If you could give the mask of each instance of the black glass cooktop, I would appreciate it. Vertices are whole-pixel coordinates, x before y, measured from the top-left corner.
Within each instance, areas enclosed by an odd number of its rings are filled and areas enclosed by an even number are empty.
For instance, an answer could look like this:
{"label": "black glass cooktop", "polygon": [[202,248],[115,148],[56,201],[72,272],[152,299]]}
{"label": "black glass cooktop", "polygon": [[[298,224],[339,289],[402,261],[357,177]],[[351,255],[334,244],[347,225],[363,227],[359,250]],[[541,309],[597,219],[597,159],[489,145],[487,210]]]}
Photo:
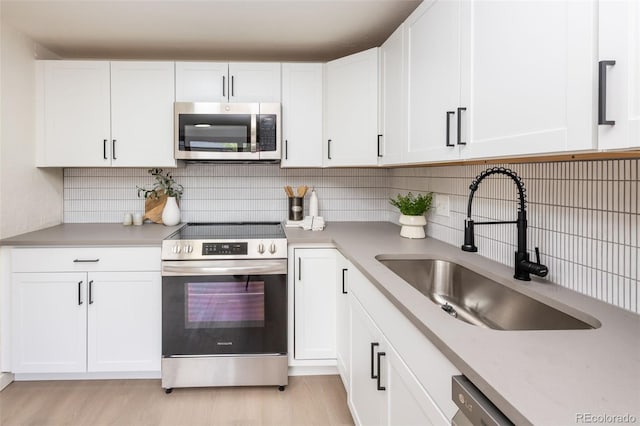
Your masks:
{"label": "black glass cooktop", "polygon": [[183,227],[178,231],[168,237],[169,240],[240,240],[263,239],[273,239],[286,238],[281,224],[276,222],[243,222],[239,223],[190,223]]}

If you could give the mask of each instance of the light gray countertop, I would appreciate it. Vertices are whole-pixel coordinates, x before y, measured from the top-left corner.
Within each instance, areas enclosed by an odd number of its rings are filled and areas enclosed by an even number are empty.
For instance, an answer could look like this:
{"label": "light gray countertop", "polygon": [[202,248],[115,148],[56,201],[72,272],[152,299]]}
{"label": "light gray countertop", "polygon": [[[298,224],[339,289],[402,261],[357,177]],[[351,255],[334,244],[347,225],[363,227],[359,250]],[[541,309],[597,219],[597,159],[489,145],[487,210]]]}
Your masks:
{"label": "light gray countertop", "polygon": [[159,224],[145,224],[141,226],[126,226],[119,224],[102,224],[88,223],[86,224],[63,224],[7,238],[0,240],[0,245],[9,246],[156,246],[160,246],[163,239],[180,228],[183,224],[172,226],[166,226]]}
{"label": "light gray countertop", "polygon": [[[291,228],[286,229],[289,244],[333,242],[342,253],[443,352],[456,367],[466,376],[500,409],[517,424],[554,425],[577,424],[577,414],[586,413],[596,416],[632,415],[640,423],[640,316],[535,277],[530,283],[512,279],[514,269],[433,239],[411,240],[399,237],[399,226],[389,223],[328,223],[324,231],[314,232]],[[601,321],[601,327],[593,330],[516,331],[503,331],[480,328],[451,318],[433,303],[375,259],[380,254],[436,258],[455,262],[581,319],[587,314]]]}

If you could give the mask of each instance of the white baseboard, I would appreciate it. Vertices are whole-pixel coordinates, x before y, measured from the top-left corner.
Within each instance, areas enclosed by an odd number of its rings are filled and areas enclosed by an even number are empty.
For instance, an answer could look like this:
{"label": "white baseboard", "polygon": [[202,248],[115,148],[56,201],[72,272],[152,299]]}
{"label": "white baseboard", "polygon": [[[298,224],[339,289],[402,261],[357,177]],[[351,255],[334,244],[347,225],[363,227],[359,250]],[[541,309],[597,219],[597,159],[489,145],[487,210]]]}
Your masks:
{"label": "white baseboard", "polygon": [[14,375],[11,373],[3,372],[5,373],[0,373],[0,391],[1,391],[14,381]]}
{"label": "white baseboard", "polygon": [[334,365],[332,366],[289,366],[288,373],[289,376],[299,376],[322,375],[338,375],[338,368]]}
{"label": "white baseboard", "polygon": [[105,380],[128,379],[161,379],[161,371],[152,371],[150,372],[113,372],[91,373],[21,373],[15,374],[15,381],[63,380]]}

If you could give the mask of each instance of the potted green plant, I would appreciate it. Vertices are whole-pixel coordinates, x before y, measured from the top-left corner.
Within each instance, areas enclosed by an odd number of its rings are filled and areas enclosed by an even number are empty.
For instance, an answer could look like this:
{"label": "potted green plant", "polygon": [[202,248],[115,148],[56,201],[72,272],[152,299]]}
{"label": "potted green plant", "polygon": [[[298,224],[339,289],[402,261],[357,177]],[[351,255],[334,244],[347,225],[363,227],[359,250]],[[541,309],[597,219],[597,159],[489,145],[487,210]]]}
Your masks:
{"label": "potted green plant", "polygon": [[400,236],[407,238],[425,238],[425,234],[424,227],[426,223],[425,213],[429,211],[432,205],[433,193],[419,194],[415,196],[410,192],[406,195],[398,194],[395,199],[392,198],[389,200],[390,204],[398,208],[401,214],[399,221],[402,226]]}
{"label": "potted green plant", "polygon": [[170,172],[165,172],[160,168],[155,168],[147,171],[155,178],[153,185],[150,189],[143,187],[137,186],[138,193],[138,197],[143,196],[147,200],[145,208],[146,212],[145,216],[155,222],[160,222],[159,218],[161,217],[161,222],[168,226],[177,225],[180,221],[180,210],[178,205],[178,201],[182,195],[184,190],[183,186],[177,183]]}

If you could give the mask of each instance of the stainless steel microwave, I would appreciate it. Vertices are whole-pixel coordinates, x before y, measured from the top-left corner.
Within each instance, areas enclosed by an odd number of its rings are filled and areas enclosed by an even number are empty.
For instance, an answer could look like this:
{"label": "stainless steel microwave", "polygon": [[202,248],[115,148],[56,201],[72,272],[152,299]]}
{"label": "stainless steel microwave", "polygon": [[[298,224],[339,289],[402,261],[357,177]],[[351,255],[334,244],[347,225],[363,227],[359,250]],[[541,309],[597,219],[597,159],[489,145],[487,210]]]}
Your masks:
{"label": "stainless steel microwave", "polygon": [[252,161],[279,161],[281,156],[281,105],[277,103],[203,103],[175,102],[175,158],[186,160],[223,161],[227,160]]}

